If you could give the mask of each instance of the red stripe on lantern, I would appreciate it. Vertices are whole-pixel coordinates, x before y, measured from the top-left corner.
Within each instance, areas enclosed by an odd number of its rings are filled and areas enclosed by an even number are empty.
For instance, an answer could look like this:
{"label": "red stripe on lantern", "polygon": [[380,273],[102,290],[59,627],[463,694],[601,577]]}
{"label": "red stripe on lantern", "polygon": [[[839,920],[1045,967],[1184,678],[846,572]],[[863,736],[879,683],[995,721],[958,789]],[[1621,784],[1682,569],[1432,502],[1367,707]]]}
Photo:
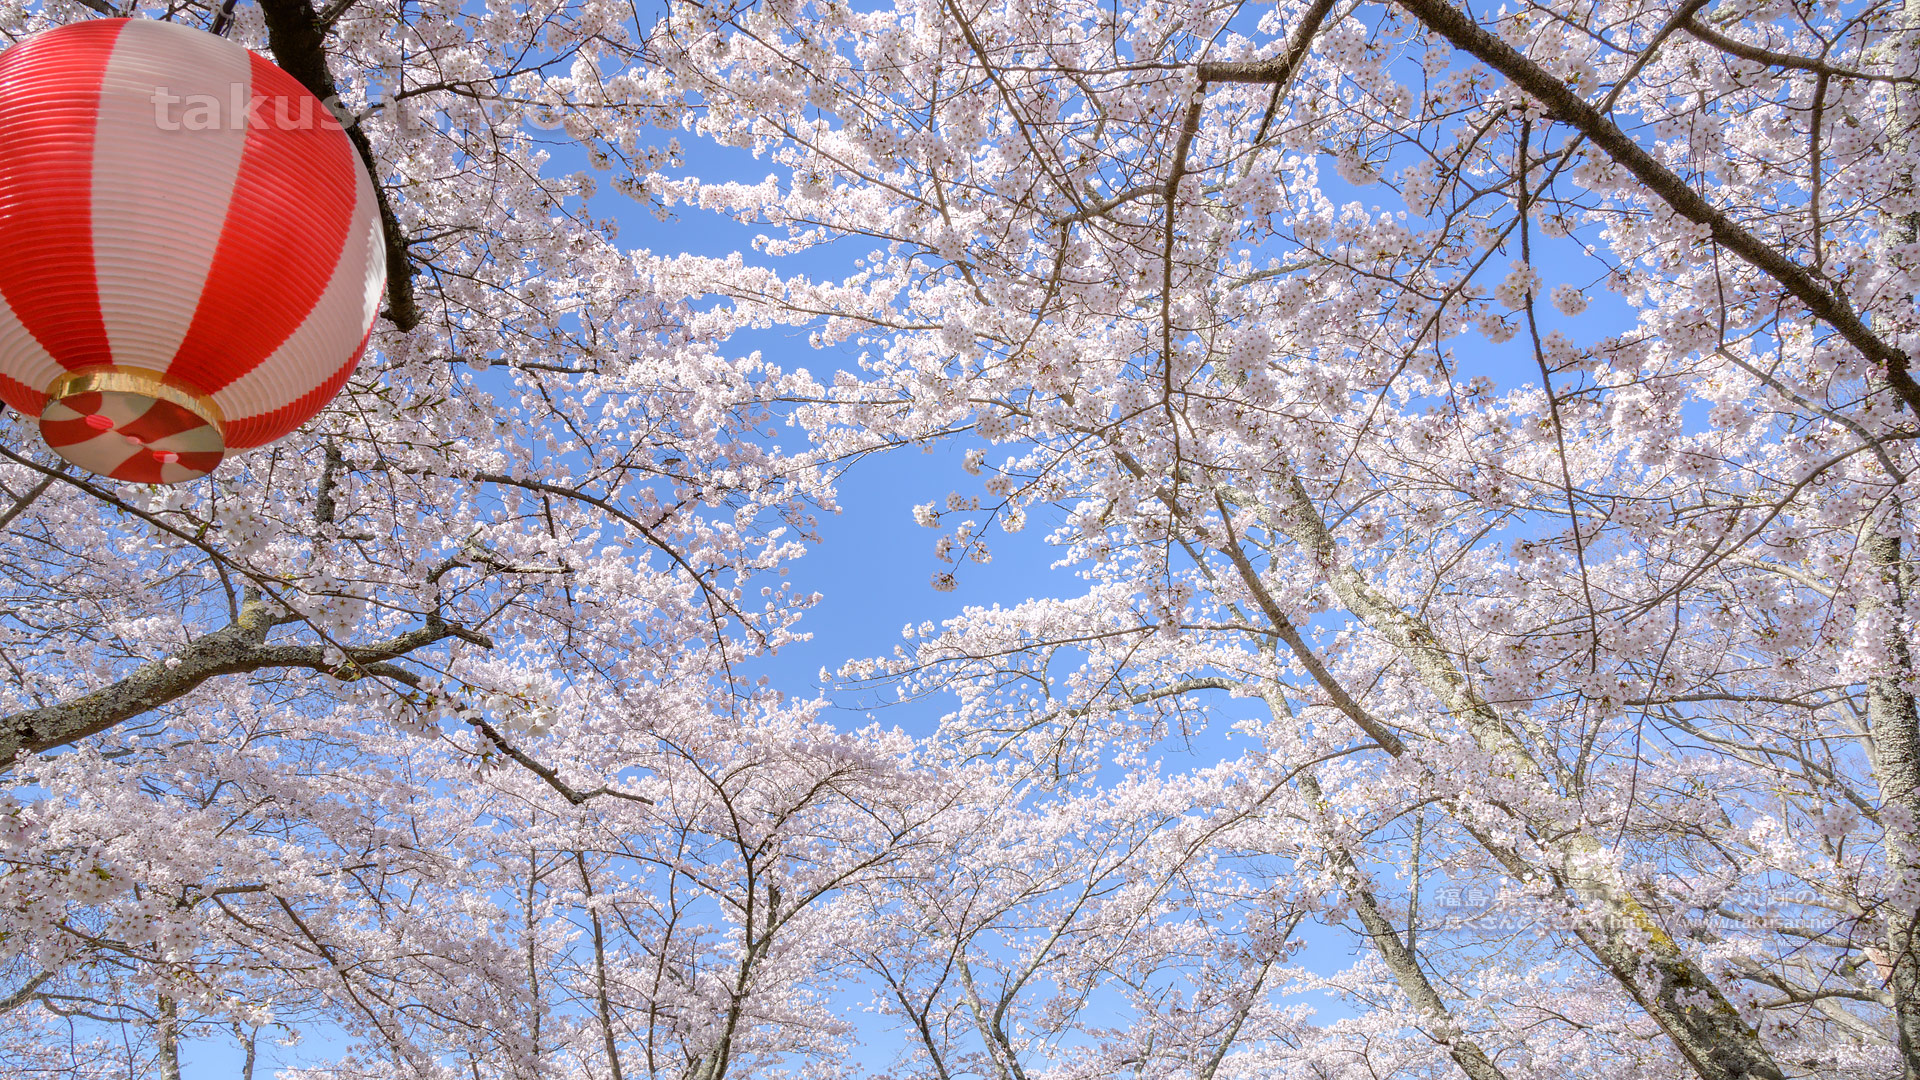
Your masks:
{"label": "red stripe on lantern", "polygon": [[102,432],[87,424],[85,416],[63,420],[43,421],[40,429],[49,446],[55,447],[72,446],[100,436]]}
{"label": "red stripe on lantern", "polygon": [[176,434],[207,425],[205,420],[173,402],[161,400],[154,402],[139,418],[118,428],[118,433],[144,442],[154,442]]}
{"label": "red stripe on lantern", "polygon": [[98,413],[104,404],[104,396],[97,392],[86,392],[69,396],[63,399],[63,403],[70,409],[83,415]]}
{"label": "red stripe on lantern", "polygon": [[97,300],[91,230],[92,147],[102,76],[124,23],[102,20],[70,25],[23,42],[0,55],[0,148],[0,207],[4,207],[9,257],[0,261],[0,291],[25,328],[60,364],[69,369],[113,362]]}
{"label": "red stripe on lantern", "polygon": [[141,451],[133,454],[112,471],[109,475],[116,479],[132,482],[157,484],[163,482],[162,475],[163,464],[151,453]]}
{"label": "red stripe on lantern", "polygon": [[216,392],[265,360],[308,317],[342,256],[354,206],[354,170],[359,167],[348,141],[337,128],[317,121],[307,129],[277,124],[275,99],[313,96],[285,72],[257,56],[252,57],[252,108],[247,145],[220,241],[192,323],[167,372],[206,393]]}
{"label": "red stripe on lantern", "polygon": [[46,408],[46,398],[44,392],[38,389],[32,388],[5,374],[0,374],[0,401],[27,416],[37,416]]}

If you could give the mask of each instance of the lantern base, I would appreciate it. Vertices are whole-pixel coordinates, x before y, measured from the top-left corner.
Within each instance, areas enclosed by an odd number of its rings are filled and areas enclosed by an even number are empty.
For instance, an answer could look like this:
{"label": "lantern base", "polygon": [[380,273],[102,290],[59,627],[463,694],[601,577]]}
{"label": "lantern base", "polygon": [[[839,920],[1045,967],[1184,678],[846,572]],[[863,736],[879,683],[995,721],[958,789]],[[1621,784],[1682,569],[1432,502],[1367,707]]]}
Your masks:
{"label": "lantern base", "polygon": [[55,452],[76,466],[99,475],[132,482],[178,484],[210,474],[224,457],[223,414],[210,398],[150,369],[102,364],[67,372],[54,380],[46,389],[47,403],[40,418],[41,435]]}

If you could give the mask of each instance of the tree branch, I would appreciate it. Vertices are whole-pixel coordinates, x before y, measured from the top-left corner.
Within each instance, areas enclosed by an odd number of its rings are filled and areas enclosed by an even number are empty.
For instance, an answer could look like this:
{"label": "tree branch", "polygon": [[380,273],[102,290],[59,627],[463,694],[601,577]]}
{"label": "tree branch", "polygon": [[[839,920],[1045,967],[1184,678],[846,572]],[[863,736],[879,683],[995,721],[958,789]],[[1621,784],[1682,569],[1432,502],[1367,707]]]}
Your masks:
{"label": "tree branch", "polygon": [[187,694],[212,677],[273,668],[301,668],[332,673],[388,661],[452,636],[490,649],[492,642],[484,635],[431,618],[425,626],[380,643],[343,649],[344,661],[331,658],[327,647],[316,645],[266,645],[266,636],[275,627],[300,620],[298,615],[270,601],[252,599],[242,607],[239,618],[222,629],[194,640],[174,655],[144,664],[122,680],[70,701],[22,711],[0,719],[0,772],[10,769],[19,751],[40,752],[94,735]]}
{"label": "tree branch", "polygon": [[[315,12],[307,0],[259,0],[268,31],[268,44],[278,64],[324,103],[337,102],[338,92],[327,62],[324,39],[331,22],[346,10],[339,2],[330,7],[325,17]],[[369,139],[356,124],[344,128],[369,173],[381,217],[387,266],[387,318],[402,331],[412,329],[421,319],[413,287],[409,245],[383,185]]]}
{"label": "tree branch", "polygon": [[[1168,697],[1177,696],[1198,690],[1217,690],[1230,691],[1240,688],[1242,684],[1222,677],[1194,677],[1167,686],[1125,696],[1118,704],[1124,707],[1137,706]],[[1068,709],[1064,715],[1071,717],[1080,717],[1089,715],[1099,710],[1095,704]]]}
{"label": "tree branch", "polygon": [[[1382,911],[1377,898],[1348,850],[1341,846],[1325,819],[1329,805],[1311,770],[1299,770],[1296,783],[1310,808],[1323,819],[1314,823],[1321,836],[1322,849],[1376,951],[1414,1007],[1426,1020],[1427,1036],[1448,1050],[1448,1054],[1471,1080],[1507,1080],[1505,1074],[1463,1028],[1422,969],[1413,950],[1402,939]],[[1410,921],[1409,936],[1414,931]]]}
{"label": "tree branch", "polygon": [[541,763],[507,741],[501,733],[484,719],[475,716],[465,718],[468,724],[473,727],[503,754],[537,776],[573,805],[583,805],[594,798],[605,795],[646,805],[655,805],[651,798],[620,791],[605,785],[588,791],[579,791],[561,779],[557,770]]}
{"label": "tree branch", "polygon": [[44,970],[30,979],[19,989],[0,999],[0,1014],[4,1014],[32,1000],[36,995],[39,988],[54,977],[54,972]]}
{"label": "tree branch", "polygon": [[[1656,922],[1627,883],[1603,870],[1606,849],[1582,827],[1571,828],[1520,808],[1495,803],[1521,821],[1553,858],[1548,866],[1536,866],[1509,844],[1451,808],[1456,820],[1520,880],[1540,880],[1543,870],[1556,888],[1567,888],[1580,900],[1599,907],[1605,917],[1574,931],[1665,1032],[1703,1080],[1783,1080],[1785,1074],[1712,979]],[[1297,476],[1291,476],[1283,506],[1255,505],[1255,512],[1270,529],[1290,537],[1312,556],[1328,589],[1354,617],[1387,640],[1405,658],[1423,685],[1462,722],[1475,745],[1494,759],[1494,768],[1524,782],[1545,783],[1547,773],[1494,707],[1477,692],[1426,620],[1407,611],[1341,556],[1336,541]]]}
{"label": "tree branch", "polygon": [[1911,83],[1917,81],[1913,75],[1883,75],[1833,66],[1819,60],[1776,51],[1739,41],[1716,32],[1690,17],[1679,28],[1697,39],[1729,54],[1760,64],[1810,72],[1829,77],[1893,83]]}
{"label": "tree branch", "polygon": [[[498,729],[470,710],[463,710],[459,718],[472,727],[502,754],[528,770],[556,791],[572,805],[579,806],[603,795],[648,805],[655,805],[654,799],[621,791],[605,785],[586,791],[580,791],[562,780],[557,769],[543,764],[508,741]],[[387,678],[414,688],[423,688],[423,679],[416,673],[389,663],[375,662],[357,666],[366,675]]]}
{"label": "tree branch", "polygon": [[1282,93],[1308,54],[1311,42],[1334,5],[1334,0],[1317,0],[1304,14],[1283,54],[1258,61],[1208,61],[1198,64],[1198,74],[1202,82],[1275,84],[1276,94]]}
{"label": "tree branch", "polygon": [[51,473],[43,477],[41,481],[17,499],[4,513],[0,513],[0,529],[4,529],[9,524],[41,495],[47,490],[55,478]]}
{"label": "tree branch", "polygon": [[1920,414],[1920,386],[1909,373],[1910,359],[1907,353],[1875,334],[1853,310],[1786,255],[1736,223],[1564,83],[1444,0],[1395,0],[1434,32],[1512,81],[1556,119],[1571,125],[1682,217],[1708,228],[1713,239],[1786,288],[1817,318],[1828,323],[1859,352],[1884,370],[1889,385],[1906,405]]}

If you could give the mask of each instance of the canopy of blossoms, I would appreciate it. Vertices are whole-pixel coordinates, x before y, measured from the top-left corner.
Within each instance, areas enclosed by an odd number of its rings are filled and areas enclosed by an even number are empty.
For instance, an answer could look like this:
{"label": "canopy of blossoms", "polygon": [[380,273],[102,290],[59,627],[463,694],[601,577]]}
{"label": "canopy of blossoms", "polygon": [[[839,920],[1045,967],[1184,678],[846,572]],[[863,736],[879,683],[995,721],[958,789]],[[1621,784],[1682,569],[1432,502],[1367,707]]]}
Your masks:
{"label": "canopy of blossoms", "polygon": [[[378,189],[390,280],[368,353],[338,399],[297,434],[176,489],[97,480],[65,467],[14,412],[0,432],[0,1064],[19,1076],[179,1076],[197,1044],[256,1049],[307,1031],[300,1078],[1339,1078],[1920,1078],[1920,725],[1913,658],[1920,327],[1920,0],[1460,0],[711,2],[289,0],[119,8],[107,0],[4,0],[0,37],[122,13],[214,29],[265,54],[342,113]],[[825,688],[760,680],[766,658],[803,640],[817,596],[788,575],[867,458],[949,445],[962,468],[917,471],[931,588],[896,649],[846,659]],[[1019,603],[962,607],[950,595],[998,551],[1055,565]],[[621,239],[635,206],[696,233],[741,228],[759,239],[722,258]],[[836,707],[879,697],[933,703],[927,723]],[[768,330],[805,335],[815,349],[762,355]],[[752,168],[702,178],[687,163],[753,156]]]}

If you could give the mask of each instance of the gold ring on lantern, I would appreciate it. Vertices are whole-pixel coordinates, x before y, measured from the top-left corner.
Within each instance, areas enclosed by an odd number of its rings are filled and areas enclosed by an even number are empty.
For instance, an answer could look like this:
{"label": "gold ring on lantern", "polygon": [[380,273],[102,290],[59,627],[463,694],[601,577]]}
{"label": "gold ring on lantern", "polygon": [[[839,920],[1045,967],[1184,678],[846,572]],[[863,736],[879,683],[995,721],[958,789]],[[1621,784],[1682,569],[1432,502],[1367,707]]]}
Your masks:
{"label": "gold ring on lantern", "polygon": [[65,372],[51,382],[44,393],[50,402],[89,392],[114,392],[136,394],[156,400],[168,401],[189,411],[223,433],[225,422],[224,413],[211,397],[198,393],[163,373],[144,368],[118,365],[95,365]]}
{"label": "gold ring on lantern", "polygon": [[[40,428],[50,447],[68,461],[97,474],[147,482],[178,483],[207,474],[224,455],[224,413],[210,397],[161,372],[135,366],[95,365],[62,373],[48,384]],[[75,399],[87,395],[99,395],[83,411]]]}

